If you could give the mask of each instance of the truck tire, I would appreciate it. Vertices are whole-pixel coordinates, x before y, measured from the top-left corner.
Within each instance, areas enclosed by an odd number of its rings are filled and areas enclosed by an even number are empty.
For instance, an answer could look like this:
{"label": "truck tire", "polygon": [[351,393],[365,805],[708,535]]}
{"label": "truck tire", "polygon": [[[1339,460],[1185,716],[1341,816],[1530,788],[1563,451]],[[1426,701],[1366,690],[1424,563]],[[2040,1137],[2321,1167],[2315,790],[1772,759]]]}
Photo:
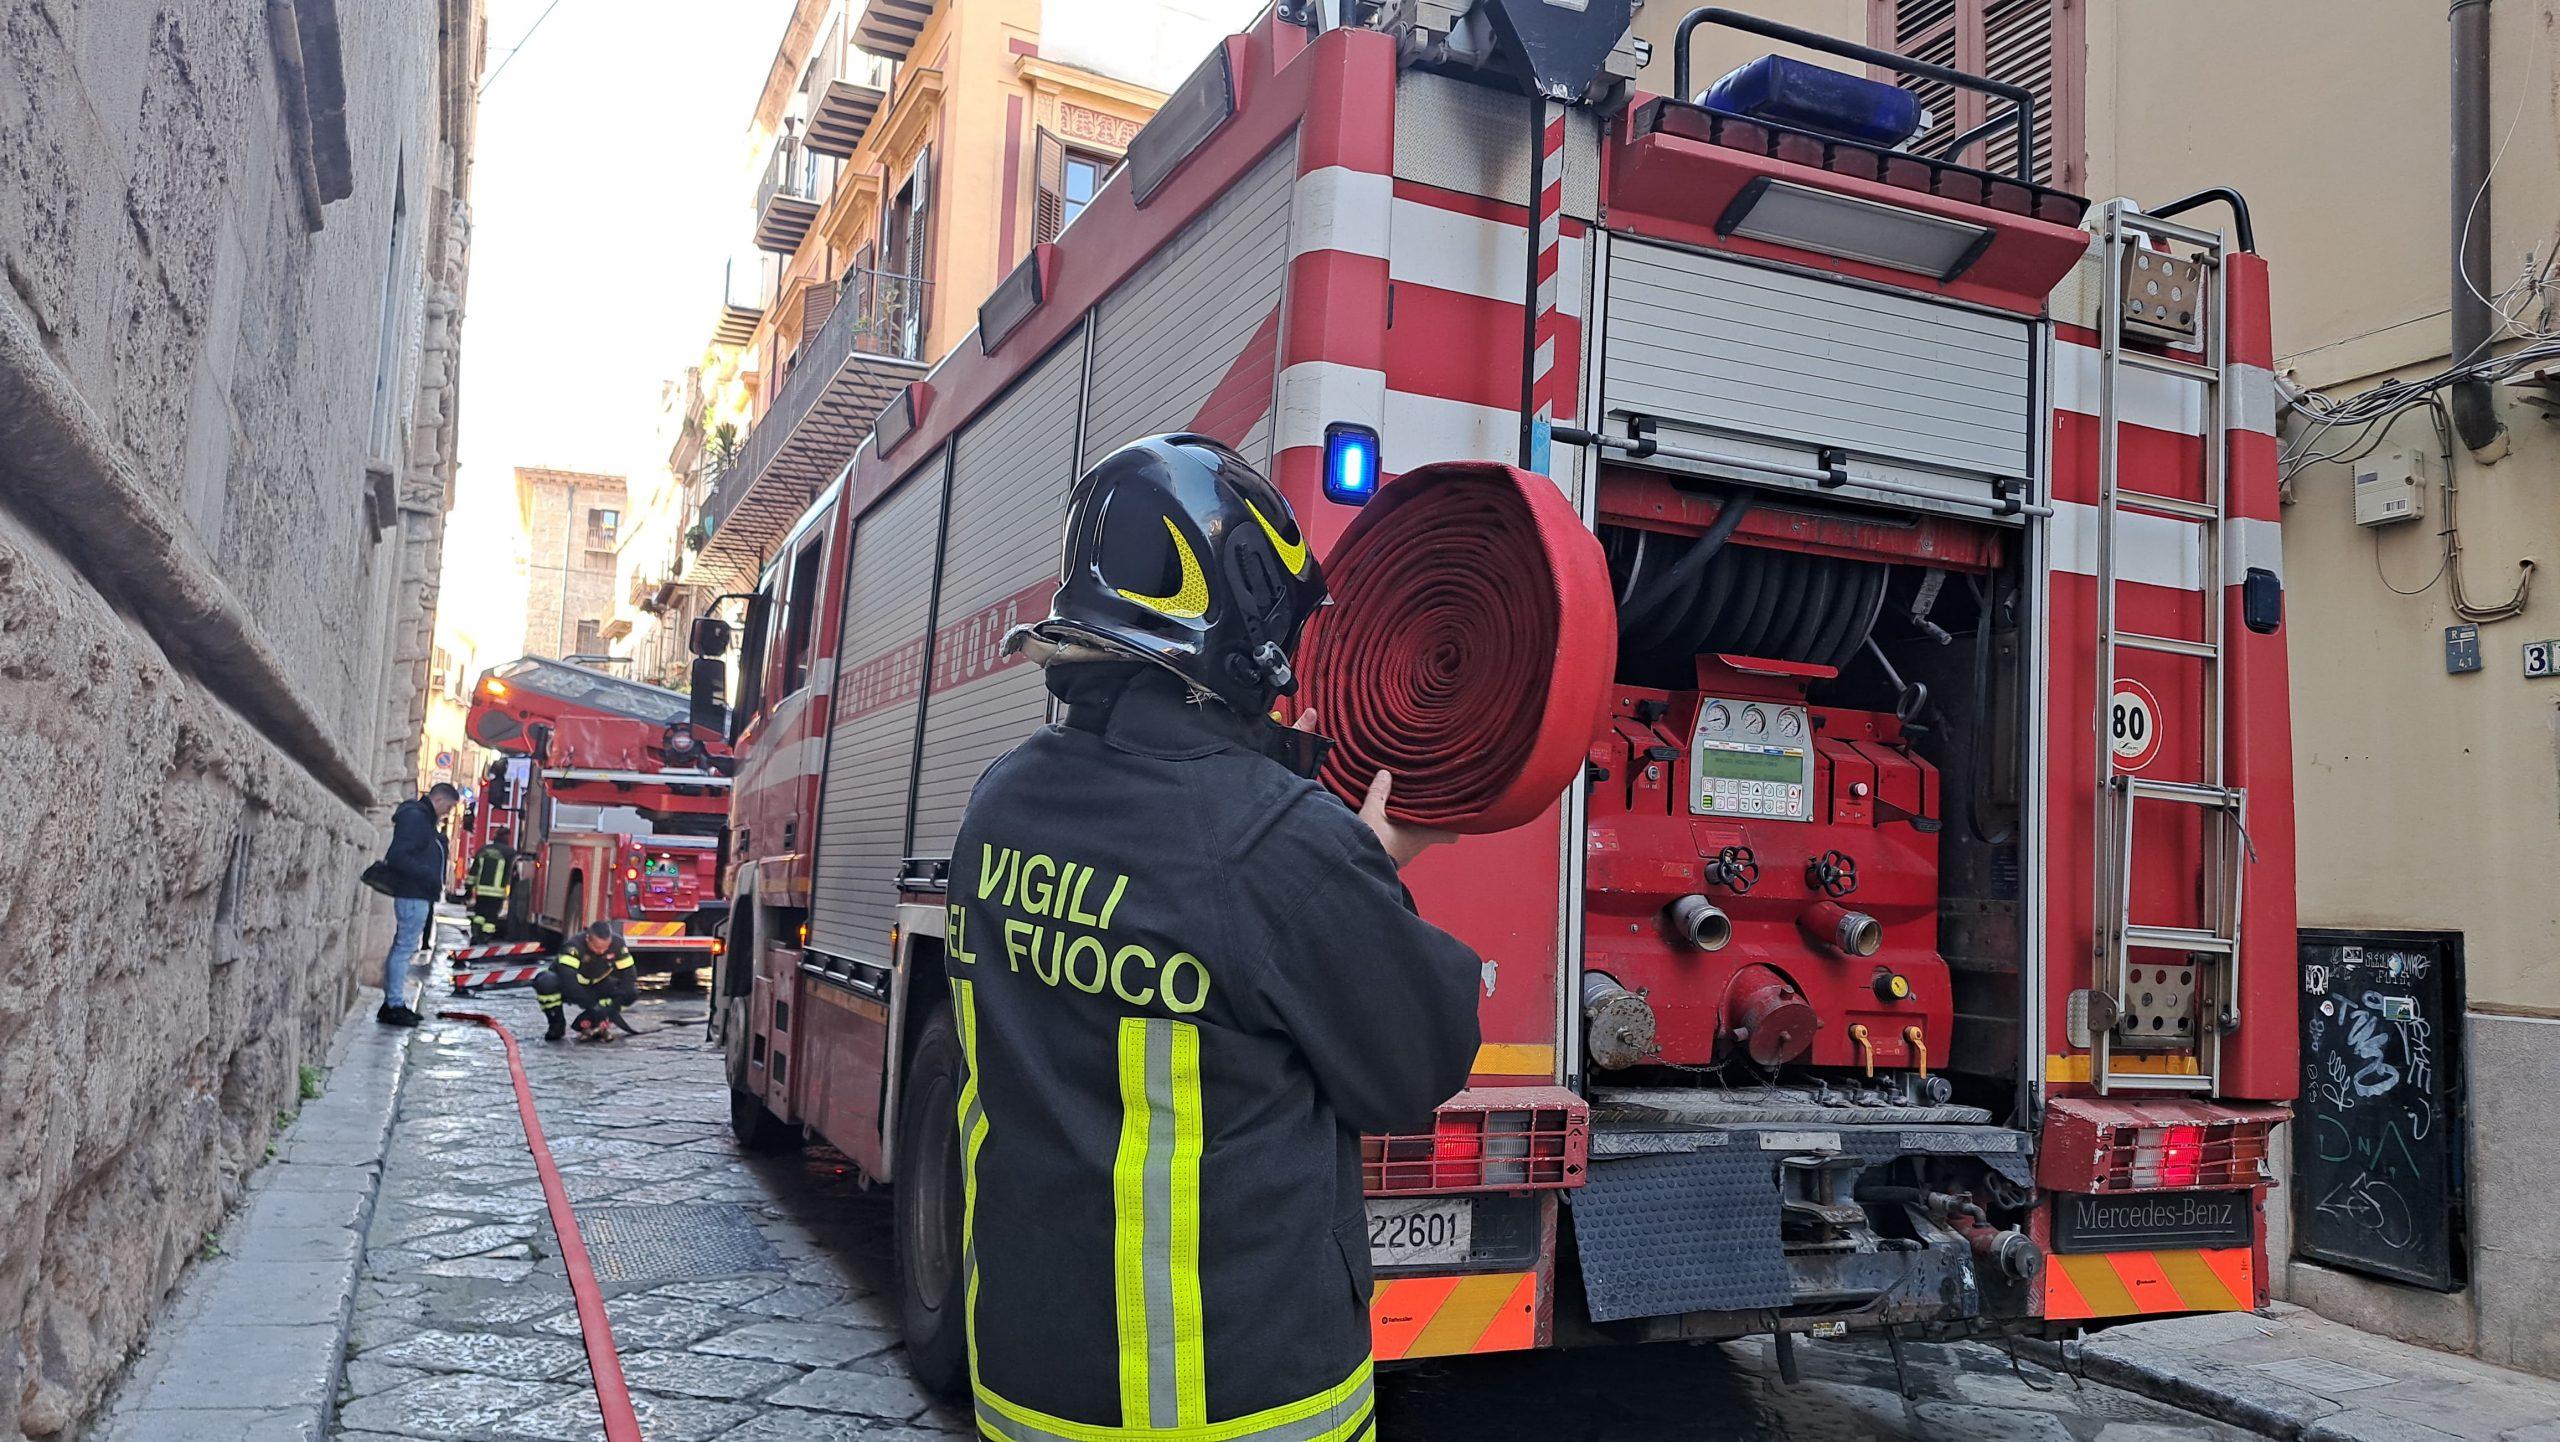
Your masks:
{"label": "truck tire", "polygon": [[951,1009],[943,1003],[926,1020],[912,1056],[900,1101],[898,1123],[898,1179],[894,1191],[902,1323],[911,1373],[920,1386],[938,1395],[955,1396],[967,1380],[966,1314],[962,1262],[963,1175],[957,1107],[963,1072],[962,1054]]}
{"label": "truck tire", "polygon": [[758,1097],[733,1082],[730,1092],[730,1120],[734,1138],[743,1149],[756,1153],[780,1153],[800,1149],[805,1139],[801,1127],[784,1122],[773,1114]]}

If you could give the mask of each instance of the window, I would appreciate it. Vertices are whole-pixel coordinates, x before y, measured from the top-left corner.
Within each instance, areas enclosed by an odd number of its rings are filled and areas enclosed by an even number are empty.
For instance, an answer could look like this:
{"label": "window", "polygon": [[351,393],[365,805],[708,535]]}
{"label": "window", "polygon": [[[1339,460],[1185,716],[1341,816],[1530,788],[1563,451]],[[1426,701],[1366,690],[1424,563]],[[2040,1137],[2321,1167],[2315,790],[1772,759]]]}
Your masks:
{"label": "window", "polygon": [[593,508],[587,512],[587,544],[590,549],[610,549],[615,545],[618,533],[619,515],[617,508]]}
{"label": "window", "polygon": [[1033,181],[1035,190],[1032,239],[1035,244],[1053,241],[1081,212],[1100,190],[1116,162],[1107,157],[1067,147],[1056,135],[1044,129],[1037,133]]}
{"label": "window", "polygon": [[[2067,189],[2086,183],[2084,104],[2086,64],[2082,5],[2053,0],[1870,0],[1870,42],[1903,55],[2021,86],[2036,96],[2034,180]],[[1933,152],[1999,111],[1995,98],[1911,76],[1897,81],[1920,96],[1932,123],[1914,147]],[[1968,147],[1959,162],[2006,175],[2015,168],[2015,132],[2004,130]]]}
{"label": "window", "polygon": [[786,612],[780,695],[794,694],[806,681],[815,626],[819,585],[822,572],[823,540],[813,539],[802,548],[791,568]]}
{"label": "window", "polygon": [[380,296],[376,363],[368,437],[370,458],[381,461],[398,461],[394,448],[402,406],[400,392],[404,378],[408,320],[410,226],[406,193],[405,153],[395,174],[391,222]]}
{"label": "window", "polygon": [[743,628],[744,639],[738,669],[738,699],[732,711],[731,739],[735,740],[747,720],[760,712],[763,704],[764,675],[774,608],[772,594],[769,590],[753,597],[748,606]]}
{"label": "window", "polygon": [[603,644],[600,621],[593,619],[582,619],[577,622],[577,634],[575,655],[579,657],[593,657],[603,653]]}
{"label": "window", "polygon": [[1064,224],[1071,225],[1099,189],[1110,168],[1108,161],[1088,154],[1069,152],[1065,158],[1063,196]]}

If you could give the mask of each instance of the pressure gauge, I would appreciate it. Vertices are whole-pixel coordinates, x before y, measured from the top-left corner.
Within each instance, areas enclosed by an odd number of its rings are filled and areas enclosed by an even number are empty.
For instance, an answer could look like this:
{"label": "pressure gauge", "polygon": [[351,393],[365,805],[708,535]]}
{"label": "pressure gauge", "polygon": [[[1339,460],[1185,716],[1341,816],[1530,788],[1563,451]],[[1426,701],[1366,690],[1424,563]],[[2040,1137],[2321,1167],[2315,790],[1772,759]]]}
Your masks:
{"label": "pressure gauge", "polygon": [[1743,731],[1748,734],[1759,734],[1765,732],[1767,725],[1766,717],[1760,706],[1745,706],[1741,718]]}
{"label": "pressure gauge", "polygon": [[1729,729],[1732,723],[1732,716],[1728,707],[1722,702],[1710,702],[1701,716],[1701,725],[1704,729],[1712,731],[1721,731]]}
{"label": "pressure gauge", "polygon": [[1793,738],[1799,735],[1803,727],[1801,714],[1795,710],[1789,709],[1778,712],[1777,730],[1780,737]]}

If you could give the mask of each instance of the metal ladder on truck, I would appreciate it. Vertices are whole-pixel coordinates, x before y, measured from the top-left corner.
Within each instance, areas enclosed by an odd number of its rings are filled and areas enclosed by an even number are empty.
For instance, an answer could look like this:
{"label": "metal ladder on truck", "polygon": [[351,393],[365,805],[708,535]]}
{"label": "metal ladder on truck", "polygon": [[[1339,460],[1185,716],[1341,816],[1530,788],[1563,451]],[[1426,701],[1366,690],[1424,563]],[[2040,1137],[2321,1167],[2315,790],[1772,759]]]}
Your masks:
{"label": "metal ladder on truck", "polygon": [[[2102,242],[2098,403],[2097,610],[2094,891],[2095,995],[2108,1004],[2089,1026],[2092,1083],[2101,1094],[2120,1088],[2219,1092],[2223,1037],[2238,1019],[2241,920],[2246,847],[2245,790],[2230,785],[2227,746],[2227,616],[2222,577],[2230,530],[2225,402],[2228,359],[2226,248],[2221,236],[2150,217],[2122,199],[2105,204],[2097,229]],[[2111,739],[2120,652],[2143,651],[2189,658],[2201,668],[2201,764],[2197,780],[2169,783],[2119,771]],[[2128,370],[2163,375],[2201,391],[2204,473],[2200,501],[2158,494],[2124,485],[2119,466],[2120,383]],[[2192,523],[2201,553],[2203,636],[2198,641],[2125,629],[2119,614],[2119,525],[2128,511]],[[2204,275],[2200,363],[2127,347],[2128,252],[2146,242],[2192,246]],[[2153,924],[2135,919],[2137,812],[2158,807],[2192,808],[2202,817],[2197,927]],[[2163,985],[2162,970],[2190,976],[2192,1072],[2174,1048],[2122,1046],[2121,1021],[2161,1015],[2178,993]],[[2179,953],[2180,963],[2134,962],[2138,953]],[[2131,1003],[2147,994],[2155,1006],[2138,1009]]]}

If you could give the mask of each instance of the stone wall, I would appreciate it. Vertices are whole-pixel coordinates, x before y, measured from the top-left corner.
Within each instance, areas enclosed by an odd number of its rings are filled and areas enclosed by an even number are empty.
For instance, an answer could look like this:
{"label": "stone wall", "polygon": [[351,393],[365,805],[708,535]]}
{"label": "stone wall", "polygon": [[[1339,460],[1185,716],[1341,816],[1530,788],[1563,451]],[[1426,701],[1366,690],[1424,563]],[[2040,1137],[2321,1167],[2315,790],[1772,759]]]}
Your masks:
{"label": "stone wall", "polygon": [[0,1438],[74,1437],[227,1206],[377,954],[385,905],[355,881],[413,775],[454,435],[452,388],[468,236],[467,167],[482,36],[476,0],[0,0],[0,813],[17,821],[17,845],[0,850],[0,1217]]}

